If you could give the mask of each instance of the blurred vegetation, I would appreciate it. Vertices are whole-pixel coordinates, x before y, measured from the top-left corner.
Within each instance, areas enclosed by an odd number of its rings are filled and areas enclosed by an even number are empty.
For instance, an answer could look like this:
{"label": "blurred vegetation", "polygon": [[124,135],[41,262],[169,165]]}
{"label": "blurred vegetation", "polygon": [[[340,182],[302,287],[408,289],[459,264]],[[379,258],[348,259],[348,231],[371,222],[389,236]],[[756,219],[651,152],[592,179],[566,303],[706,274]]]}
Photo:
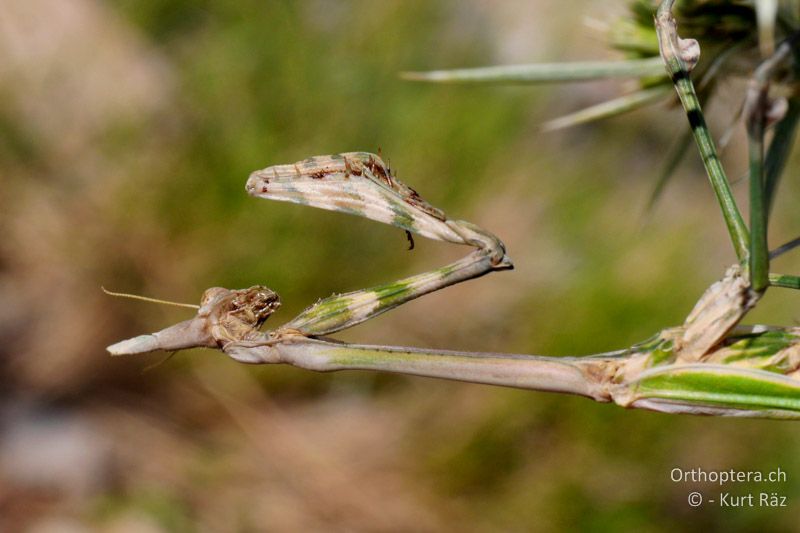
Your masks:
{"label": "blurred vegetation", "polygon": [[[282,367],[241,367],[210,352],[182,352],[144,374],[141,369],[163,357],[109,360],[103,349],[107,343],[173,323],[182,312],[102,297],[99,286],[193,303],[206,287],[268,285],[282,296],[285,306],[272,320],[287,320],[317,298],[422,271],[464,251],[419,240],[410,253],[402,231],[342,215],[252,199],[243,190],[251,170],[319,154],[381,148],[400,178],[452,216],[477,222],[503,238],[518,268],[422,298],[342,337],[358,341],[549,354],[583,354],[624,347],[684,318],[699,294],[734,259],[697,157],[691,155],[653,213],[644,212],[664,151],[686,122],[681,110],[666,105],[553,135],[539,132],[541,122],[615,90],[604,83],[565,88],[434,87],[400,82],[397,71],[601,55],[580,22],[588,8],[584,3],[393,0],[228,2],[153,0],[29,4],[21,0],[0,6],[0,52],[11,58],[0,70],[0,231],[0,296],[6,304],[0,314],[2,397],[0,524],[13,530],[48,523],[169,531],[201,530],[664,531],[684,530],[783,531],[795,528],[800,488],[800,425],[785,423],[681,417],[622,410],[574,398],[438,381],[354,373],[320,375]],[[689,508],[684,499],[694,486],[669,481],[674,468],[786,470],[788,483],[727,485],[732,493],[776,491],[789,497],[789,510]],[[72,460],[58,437],[15,449],[28,430],[76,420],[101,447],[74,452],[92,466],[75,473],[87,486],[78,492],[72,478],[19,471],[17,457],[43,446],[45,456]],[[790,171],[776,209],[775,243],[794,236],[800,217],[791,207],[798,190]],[[772,290],[752,320],[789,324],[795,319],[794,295]],[[725,157],[732,176],[742,174],[747,152],[735,138]],[[800,262],[786,256],[779,269],[790,273]],[[726,126],[724,103],[711,121]]]}

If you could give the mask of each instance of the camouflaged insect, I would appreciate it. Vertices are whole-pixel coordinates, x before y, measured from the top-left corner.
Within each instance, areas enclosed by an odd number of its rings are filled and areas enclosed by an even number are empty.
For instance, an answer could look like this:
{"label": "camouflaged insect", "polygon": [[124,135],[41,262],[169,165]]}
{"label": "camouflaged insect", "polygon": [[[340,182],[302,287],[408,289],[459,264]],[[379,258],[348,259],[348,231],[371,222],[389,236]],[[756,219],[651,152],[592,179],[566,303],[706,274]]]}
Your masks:
{"label": "camouflaged insect", "polygon": [[333,155],[312,157],[292,164],[271,166],[252,173],[247,181],[246,190],[252,196],[296,203],[361,216],[398,227],[432,239],[475,246],[489,250],[496,262],[507,261],[502,243],[496,236],[464,221],[449,220],[443,212],[423,200],[417,192],[397,179],[379,156],[364,152],[354,152]]}
{"label": "camouflaged insect", "polygon": [[[343,343],[323,337],[362,322],[424,294],[495,271],[512,267],[502,242],[495,235],[469,222],[451,219],[397,179],[379,156],[360,152],[310,158],[293,164],[273,166],[251,174],[246,189],[253,196],[292,202],[358,215],[439,240],[473,246],[474,250],[460,260],[434,270],[362,290],[330,296],[311,305],[282,327],[262,332],[259,328],[281,303],[276,294],[262,285],[243,290],[207,289],[195,317],[158,332],[123,341],[107,348],[114,355],[200,347],[217,348],[240,363],[287,364],[315,371],[358,369],[392,372],[579,395],[603,402],[673,413],[800,419],[800,328],[739,325],[741,320],[762,294],[768,284],[800,289],[800,277],[768,273],[769,255],[766,246],[766,217],[752,216],[765,210],[759,180],[751,180],[751,229],[747,231],[707,127],[690,73],[700,55],[697,41],[678,37],[672,10],[673,0],[663,0],[656,16],[658,44],[668,74],[686,112],[711,184],[719,200],[739,261],[703,294],[683,325],[665,329],[647,341],[623,350],[586,357],[546,357],[533,355],[469,352]],[[659,64],[650,57],[636,61],[537,68],[490,69],[446,75],[440,79],[470,78],[477,81],[511,76],[518,80],[554,75],[563,79],[590,79],[607,74],[652,78]],[[748,109],[748,132],[752,177],[762,176],[764,166],[752,156],[762,158],[770,79],[792,55],[800,31],[776,48],[762,48],[773,55],[758,66],[749,89],[755,97]],[[654,95],[659,98],[669,80],[660,74]],[[773,139],[780,139],[779,128],[788,127],[790,139],[794,127],[778,123]],[[604,110],[614,112],[631,103],[620,101]],[[795,100],[794,124],[800,114],[800,104]],[[785,142],[783,158],[787,156],[789,143]],[[718,8],[732,7],[723,1]]]}
{"label": "camouflaged insect", "polygon": [[[253,196],[292,202],[362,216],[434,239],[472,246],[477,248],[464,258],[434,270],[399,280],[344,294],[335,294],[308,307],[291,321],[265,336],[256,330],[279,305],[278,296],[263,287],[256,287],[224,296],[219,288],[209,289],[204,296],[198,316],[210,324],[206,329],[181,325],[181,331],[193,331],[198,337],[198,345],[224,347],[232,341],[250,343],[271,338],[286,338],[296,334],[307,337],[326,335],[351,327],[409,301],[442,288],[498,270],[514,267],[505,252],[505,246],[495,235],[469,222],[449,219],[443,212],[427,203],[415,190],[399,181],[378,155],[362,152],[313,157],[292,164],[272,166],[252,173],[245,188]],[[158,349],[160,344],[175,346],[172,333],[161,332],[154,335],[138,337],[110,347],[113,353],[133,353]],[[212,300],[215,307],[214,313],[207,309]]]}
{"label": "camouflaged insect", "polygon": [[474,246],[478,251],[452,264],[433,271],[371,288],[326,298],[309,307],[282,329],[289,331],[297,331],[307,335],[324,335],[355,325],[419,296],[488,272],[513,267],[502,242],[491,233],[469,222],[449,219],[444,212],[430,205],[412,188],[399,181],[379,156],[362,152],[313,157],[292,164],[272,166],[252,173],[245,188],[253,196],[297,203],[361,216],[398,227],[433,239]]}
{"label": "camouflaged insect", "polygon": [[[736,264],[704,293],[682,326],[665,329],[649,340],[620,351],[585,357],[548,357],[520,354],[465,352],[342,343],[323,337],[360,323],[422,295],[497,270],[512,268],[503,244],[495,235],[469,222],[451,219],[422,199],[416,191],[397,180],[379,156],[360,152],[310,158],[293,164],[273,166],[251,174],[246,189],[253,196],[291,202],[362,216],[434,239],[473,246],[474,250],[463,258],[441,268],[366,289],[331,296],[314,303],[289,322],[271,331],[259,331],[263,323],[281,304],[276,294],[262,285],[243,290],[212,288],[205,292],[196,317],[158,332],[123,341],[107,348],[114,355],[200,347],[218,348],[237,362],[261,364],[286,364],[317,371],[360,369],[393,372],[580,395],[598,401],[665,412],[733,416],[800,419],[800,329],[762,326],[742,326],[738,324],[763,293],[752,281],[752,260],[746,269]],[[657,24],[664,62],[686,110],[712,184],[720,202],[740,261],[748,255],[748,236],[704,120],[688,71],[698,57],[695,42],[678,39],[668,0],[663,1]]]}
{"label": "camouflaged insect", "polygon": [[378,156],[361,152],[310,158],[294,164],[269,167],[251,174],[246,189],[254,196],[292,202],[363,216],[435,239],[474,246],[474,250],[462,259],[434,270],[362,290],[333,295],[316,302],[287,323],[271,331],[259,331],[262,324],[281,305],[277,295],[261,285],[242,290],[207,289],[196,317],[150,335],[143,335],[108,347],[114,355],[200,347],[216,348],[242,363],[281,363],[318,371],[361,368],[581,395],[599,401],[666,412],[781,418],[800,418],[800,336],[796,329],[735,326],[751,304],[749,288],[738,267],[731,268],[723,279],[705,293],[683,326],[666,329],[649,341],[621,351],[588,357],[549,357],[363,345],[335,342],[324,336],[353,326],[420,296],[493,271],[512,267],[502,242],[491,233],[469,222],[449,219],[442,211],[427,204],[414,190],[397,180]]}

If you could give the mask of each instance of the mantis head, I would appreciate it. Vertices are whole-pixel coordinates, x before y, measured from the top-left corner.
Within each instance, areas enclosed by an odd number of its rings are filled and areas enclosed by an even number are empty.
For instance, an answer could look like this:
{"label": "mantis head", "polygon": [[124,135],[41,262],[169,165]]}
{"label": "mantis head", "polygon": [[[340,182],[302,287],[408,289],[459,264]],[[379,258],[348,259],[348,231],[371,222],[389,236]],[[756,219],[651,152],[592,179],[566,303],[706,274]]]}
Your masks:
{"label": "mantis head", "polygon": [[213,287],[206,290],[201,298],[201,306],[196,318],[206,320],[211,336],[219,347],[222,347],[230,341],[252,340],[262,334],[258,330],[269,317],[273,313],[281,306],[279,295],[265,286],[257,285],[246,289],[232,290],[220,287]]}

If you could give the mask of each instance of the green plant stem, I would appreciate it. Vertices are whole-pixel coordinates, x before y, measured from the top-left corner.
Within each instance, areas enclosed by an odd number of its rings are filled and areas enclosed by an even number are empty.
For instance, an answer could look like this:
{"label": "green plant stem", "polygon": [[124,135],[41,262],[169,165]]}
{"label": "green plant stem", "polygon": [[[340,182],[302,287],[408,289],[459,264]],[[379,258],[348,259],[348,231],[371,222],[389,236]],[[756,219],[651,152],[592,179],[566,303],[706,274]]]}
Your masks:
{"label": "green plant stem", "polygon": [[763,172],[764,174],[763,156],[764,118],[762,112],[756,112],[756,116],[752,117],[748,129],[749,169],[750,226],[749,275],[752,289],[761,293],[768,286],[769,254],[767,240],[767,227]]}
{"label": "green plant stem", "polygon": [[787,154],[789,141],[784,135],[791,138],[793,127],[791,123],[787,124],[788,131],[784,131],[772,143],[777,147],[770,153],[773,157],[770,167],[770,176],[771,190],[767,196],[764,155],[764,138],[768,113],[772,104],[769,98],[770,79],[781,63],[791,55],[792,44],[797,37],[796,35],[784,41],[772,55],[761,63],[755,71],[749,87],[745,106],[746,110],[749,154],[750,224],[751,235],[749,261],[751,285],[754,290],[763,291],[769,285],[768,276],[770,257],[767,240],[767,216],[770,203]]}
{"label": "green plant stem", "polygon": [[689,74],[689,68],[683,58],[683,52],[677,32],[675,21],[671,11],[674,0],[664,0],[659,7],[657,15],[656,26],[661,54],[687,116],[711,184],[718,201],[737,256],[741,262],[747,260],[749,247],[749,233],[731,191],[729,181],[721,164],[715,145],[704,118],[701,106]]}
{"label": "green plant stem", "polygon": [[785,288],[796,289],[800,290],[800,277],[791,275],[776,274],[770,273],[768,277],[769,283],[772,286]]}

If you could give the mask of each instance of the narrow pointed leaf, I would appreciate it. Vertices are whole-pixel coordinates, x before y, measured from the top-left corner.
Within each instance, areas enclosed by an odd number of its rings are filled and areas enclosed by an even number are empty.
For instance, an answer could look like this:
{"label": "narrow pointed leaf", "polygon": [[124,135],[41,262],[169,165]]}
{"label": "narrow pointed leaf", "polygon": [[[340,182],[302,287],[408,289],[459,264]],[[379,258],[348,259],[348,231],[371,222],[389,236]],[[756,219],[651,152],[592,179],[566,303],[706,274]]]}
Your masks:
{"label": "narrow pointed leaf", "polygon": [[671,85],[657,85],[650,88],[645,89],[585,108],[579,111],[548,121],[542,125],[542,129],[549,131],[562,129],[585,123],[618,115],[664,100],[670,97],[672,93]]}
{"label": "narrow pointed leaf", "polygon": [[578,62],[548,63],[497,66],[464,69],[442,70],[423,72],[401,72],[401,77],[407,80],[446,83],[535,83],[588,81],[609,78],[634,78],[665,77],[663,64],[658,56],[653,58],[618,61]]}

